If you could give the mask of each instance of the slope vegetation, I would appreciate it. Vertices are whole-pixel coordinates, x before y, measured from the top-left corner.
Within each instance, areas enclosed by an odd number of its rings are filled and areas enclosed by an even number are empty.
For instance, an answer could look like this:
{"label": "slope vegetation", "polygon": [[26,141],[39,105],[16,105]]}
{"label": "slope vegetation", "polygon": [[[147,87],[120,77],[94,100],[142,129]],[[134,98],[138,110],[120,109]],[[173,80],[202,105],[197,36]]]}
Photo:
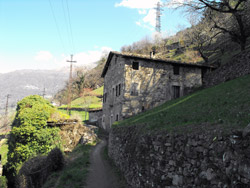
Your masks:
{"label": "slope vegetation", "polygon": [[160,106],[120,122],[116,122],[113,126],[115,127],[120,126],[143,125],[145,130],[157,130],[162,129],[171,131],[178,126],[189,125],[195,125],[203,123],[208,123],[234,126],[239,127],[243,127],[250,123],[250,75],[246,75],[246,76],[226,82],[211,88],[201,90],[187,96],[185,96],[175,100],[169,101]]}

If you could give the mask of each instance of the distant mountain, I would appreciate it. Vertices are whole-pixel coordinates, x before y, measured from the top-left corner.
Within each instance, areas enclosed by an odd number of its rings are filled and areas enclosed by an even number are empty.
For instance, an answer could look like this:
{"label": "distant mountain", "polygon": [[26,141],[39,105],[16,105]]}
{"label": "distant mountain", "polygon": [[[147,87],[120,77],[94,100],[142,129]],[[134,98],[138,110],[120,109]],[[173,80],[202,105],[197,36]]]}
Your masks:
{"label": "distant mountain", "polygon": [[43,95],[45,88],[46,97],[51,97],[61,89],[65,86],[65,82],[68,78],[68,71],[62,70],[19,70],[14,72],[6,73],[0,73],[0,113],[4,111],[6,103],[6,97],[9,93],[11,96],[9,99],[9,107],[15,108],[17,102],[26,96],[36,94]]}

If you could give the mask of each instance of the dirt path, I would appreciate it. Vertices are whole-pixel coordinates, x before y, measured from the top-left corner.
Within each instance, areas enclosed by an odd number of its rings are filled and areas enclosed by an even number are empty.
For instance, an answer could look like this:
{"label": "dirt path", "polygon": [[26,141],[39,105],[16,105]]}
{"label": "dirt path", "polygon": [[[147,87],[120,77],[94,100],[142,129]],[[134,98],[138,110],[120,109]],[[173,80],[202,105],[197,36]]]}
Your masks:
{"label": "dirt path", "polygon": [[87,180],[85,188],[119,188],[118,180],[116,176],[113,172],[111,167],[105,159],[103,159],[102,154],[102,153],[104,149],[107,144],[107,142],[106,140],[102,140],[93,150],[91,154],[90,162],[91,162],[90,166],[89,173]]}

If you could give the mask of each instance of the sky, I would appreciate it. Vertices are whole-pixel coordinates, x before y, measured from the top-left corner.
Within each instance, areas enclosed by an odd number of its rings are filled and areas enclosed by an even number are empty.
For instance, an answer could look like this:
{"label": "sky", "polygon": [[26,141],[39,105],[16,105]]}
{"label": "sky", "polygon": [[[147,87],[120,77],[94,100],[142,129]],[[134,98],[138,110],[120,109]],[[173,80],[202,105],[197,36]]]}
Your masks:
{"label": "sky", "polygon": [[[94,62],[98,61],[104,54],[110,51],[120,51],[121,46],[129,45],[146,37],[150,37],[154,36],[155,30],[155,23],[156,17],[154,8],[159,0],[0,0],[0,73],[4,73],[24,69],[59,69],[62,67],[69,66],[70,55],[73,54],[73,60],[77,61],[77,66],[95,66]],[[165,0],[162,0],[161,32],[163,36],[169,36],[174,34],[181,28],[188,27],[189,25],[183,13],[183,12],[170,9],[165,6]]]}

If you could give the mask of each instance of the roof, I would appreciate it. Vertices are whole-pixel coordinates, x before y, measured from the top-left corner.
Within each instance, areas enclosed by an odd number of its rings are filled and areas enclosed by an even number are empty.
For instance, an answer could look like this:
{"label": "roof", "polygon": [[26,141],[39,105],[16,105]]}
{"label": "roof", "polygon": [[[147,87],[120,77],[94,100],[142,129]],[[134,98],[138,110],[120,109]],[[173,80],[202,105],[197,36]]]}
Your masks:
{"label": "roof", "polygon": [[101,77],[105,77],[107,71],[111,61],[114,55],[123,56],[121,57],[128,58],[141,60],[153,62],[158,62],[172,64],[183,66],[197,67],[204,68],[213,68],[215,67],[205,64],[198,64],[188,63],[177,61],[167,60],[156,58],[150,58],[150,56],[148,55],[137,55],[129,53],[123,53],[112,51],[111,51],[108,56],[107,60],[102,73]]}
{"label": "roof", "polygon": [[89,109],[88,112],[90,113],[94,112],[93,113],[97,112],[101,112],[102,110],[102,108],[97,109],[99,108],[95,109]]}

